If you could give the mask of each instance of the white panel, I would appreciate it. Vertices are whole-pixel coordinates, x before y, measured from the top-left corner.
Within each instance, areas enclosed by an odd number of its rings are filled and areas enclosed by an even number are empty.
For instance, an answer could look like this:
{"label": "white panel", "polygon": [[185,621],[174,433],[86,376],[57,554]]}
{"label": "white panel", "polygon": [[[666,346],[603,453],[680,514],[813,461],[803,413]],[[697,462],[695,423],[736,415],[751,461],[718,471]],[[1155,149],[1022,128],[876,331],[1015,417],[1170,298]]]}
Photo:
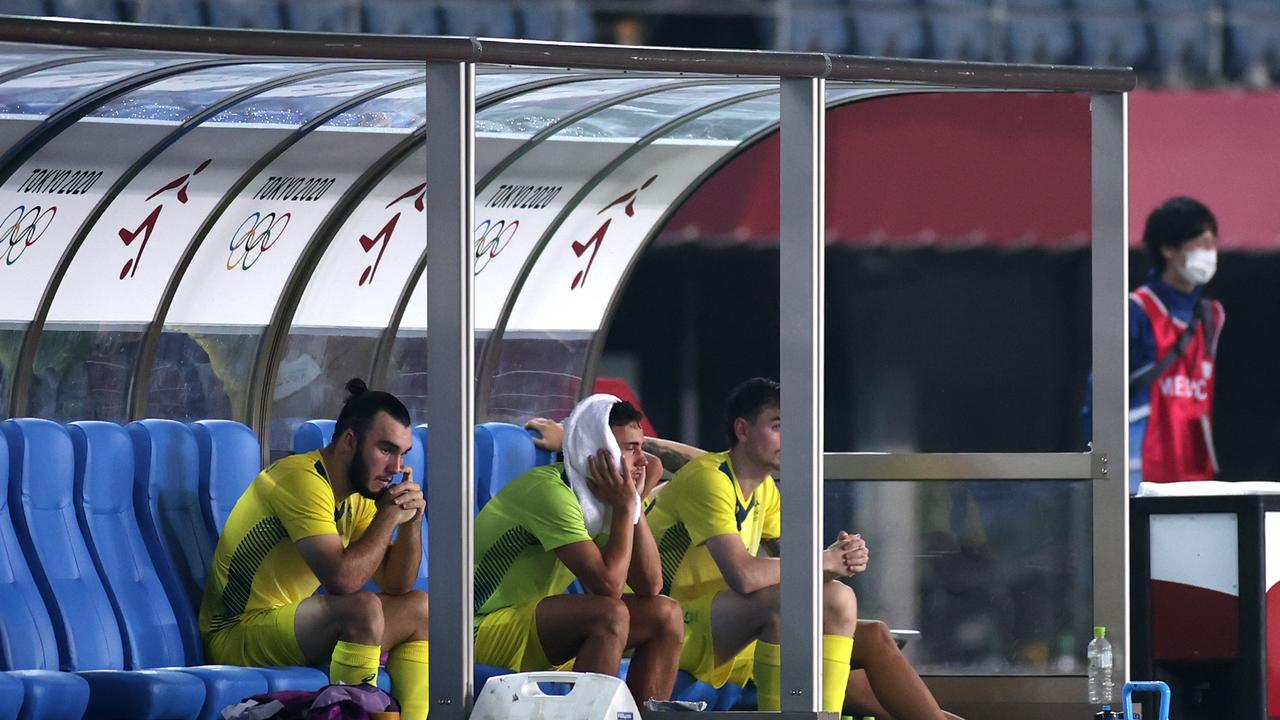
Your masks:
{"label": "white panel", "polygon": [[115,181],[138,156],[170,132],[168,127],[143,125],[135,126],[91,124],[85,123],[69,128],[37,153],[8,178],[0,189],[0,321],[28,321],[32,318],[48,282],[60,259],[86,217]]}
{"label": "white panel", "polygon": [[428,323],[427,292],[427,281],[428,273],[423,271],[415,286],[402,316],[399,328],[403,330],[426,330]]}
{"label": "white panel", "polygon": [[381,181],[349,217],[335,236],[309,282],[294,319],[294,326],[333,327],[385,327],[411,271],[426,249],[424,205],[426,154],[425,145],[420,147]]}
{"label": "white panel", "polygon": [[166,323],[176,325],[266,325],[294,266],[314,232],[337,201],[372,160],[387,152],[400,138],[395,135],[356,132],[332,133],[312,132],[259,173],[223,213],[200,245],[174,299]]}
{"label": "white panel", "polygon": [[553,139],[541,143],[515,162],[483,189],[476,200],[475,255],[475,328],[485,330],[494,329],[504,302],[526,260],[550,225],[587,181],[633,143],[592,140]]}
{"label": "white panel", "polygon": [[229,188],[255,161],[290,134],[284,129],[247,131],[227,126],[204,126],[189,133],[168,148],[134,178],[98,219],[74,258],[50,310],[49,322],[149,322],[180,256],[199,227]]}
{"label": "white panel", "polygon": [[1239,595],[1237,516],[1230,513],[1207,514],[1152,514],[1150,521],[1151,579],[1183,584],[1212,590],[1234,596]]}
{"label": "white panel", "polygon": [[1264,590],[1268,590],[1275,585],[1280,582],[1280,512],[1266,512],[1264,523],[1265,571],[1265,579]]}
{"label": "white panel", "polygon": [[642,241],[664,213],[702,172],[737,145],[709,145],[690,141],[654,143],[611,172],[566,219],[539,258],[524,286],[507,327],[508,331],[537,330],[595,331],[599,326],[609,300]]}

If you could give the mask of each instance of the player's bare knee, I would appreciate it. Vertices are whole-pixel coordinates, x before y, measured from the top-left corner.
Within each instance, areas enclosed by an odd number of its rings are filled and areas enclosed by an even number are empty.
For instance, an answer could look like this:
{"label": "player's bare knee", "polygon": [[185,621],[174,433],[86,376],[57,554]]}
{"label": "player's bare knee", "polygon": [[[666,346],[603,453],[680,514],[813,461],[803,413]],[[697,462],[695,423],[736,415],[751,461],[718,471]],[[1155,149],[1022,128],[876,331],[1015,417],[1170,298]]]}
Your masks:
{"label": "player's bare knee", "polygon": [[855,635],[855,642],[860,649],[871,654],[877,654],[883,652],[897,652],[898,648],[888,625],[879,621],[863,621],[858,623]]}
{"label": "player's bare knee", "polygon": [[780,609],[781,601],[780,586],[774,585],[759,590],[748,596],[755,607],[755,611],[752,616],[758,623],[758,630],[775,637],[780,629],[781,616]]}
{"label": "player's bare knee", "polygon": [[[385,627],[382,602],[378,596],[373,593],[363,591],[340,596],[334,596],[333,600],[341,627],[340,634],[345,637],[356,638],[381,638]],[[365,641],[373,644],[378,641]]]}
{"label": "player's bare knee", "polygon": [[851,634],[857,621],[857,603],[854,591],[843,583],[832,581],[824,584],[823,589],[824,611],[824,624],[829,632],[836,634]]}
{"label": "player's bare knee", "polygon": [[654,609],[653,613],[657,627],[664,637],[678,641],[682,640],[684,631],[684,619],[683,610],[678,602],[667,596],[657,596],[651,599]]}
{"label": "player's bare knee", "polygon": [[625,636],[630,623],[630,613],[627,607],[621,600],[614,598],[597,596],[594,600],[591,611],[588,615],[589,629],[589,634],[593,636]]}

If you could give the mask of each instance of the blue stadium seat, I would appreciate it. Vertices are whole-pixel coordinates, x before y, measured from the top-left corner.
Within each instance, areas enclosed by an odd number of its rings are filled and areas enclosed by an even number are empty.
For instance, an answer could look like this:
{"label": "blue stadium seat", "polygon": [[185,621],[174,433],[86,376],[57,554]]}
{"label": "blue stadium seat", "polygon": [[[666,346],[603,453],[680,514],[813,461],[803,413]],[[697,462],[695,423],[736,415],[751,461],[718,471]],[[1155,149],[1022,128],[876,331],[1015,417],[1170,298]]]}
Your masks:
{"label": "blue stadium seat", "polygon": [[13,674],[0,672],[0,717],[4,720],[15,720],[21,711],[25,693],[21,679]]}
{"label": "blue stadium seat", "polygon": [[285,0],[283,7],[285,26],[290,30],[323,32],[358,32],[360,28],[360,8],[358,0]]}
{"label": "blue stadium seat", "polygon": [[1081,33],[1081,56],[1084,63],[1091,66],[1142,66],[1149,53],[1149,43],[1146,26],[1139,14],[1080,14],[1079,21]]}
{"label": "blue stadium seat", "polygon": [[1115,12],[1119,11],[1136,12],[1139,8],[1139,0],[1074,0],[1074,7],[1082,11],[1094,11]]}
{"label": "blue stadium seat", "polygon": [[930,14],[930,23],[932,43],[931,57],[944,60],[982,61],[991,60],[992,39],[990,17],[984,12],[967,12],[962,10],[946,11],[939,10]]}
{"label": "blue stadium seat", "polygon": [[844,12],[836,7],[816,5],[794,5],[791,10],[790,21],[790,49],[799,52],[818,52],[841,53],[846,52],[850,45],[850,38]]}
{"label": "blue stadium seat", "polygon": [[920,57],[924,55],[926,37],[923,22],[918,12],[910,9],[887,9],[861,8],[855,6],[852,16],[855,42],[853,50],[859,54],[884,57]]}
{"label": "blue stadium seat", "polygon": [[1204,18],[1192,15],[1165,16],[1153,13],[1151,18],[1155,45],[1156,67],[1162,72],[1166,85],[1183,85],[1205,78],[1208,72],[1208,49],[1209,29]]}
{"label": "blue stadium seat", "polygon": [[1072,62],[1075,54],[1074,40],[1069,21],[1065,15],[1016,14],[1010,13],[1008,28],[1007,60],[1016,63],[1059,64]]}
{"label": "blue stadium seat", "polygon": [[293,439],[293,453],[300,454],[327,446],[331,441],[336,421],[328,419],[315,419],[303,423],[295,429]]}
{"label": "blue stadium seat", "polygon": [[114,0],[50,0],[50,9],[54,16],[60,17],[110,21],[119,21],[125,19],[121,13],[121,5]]}
{"label": "blue stadium seat", "polygon": [[1262,86],[1280,74],[1280,9],[1273,6],[1267,14],[1229,14],[1227,30],[1227,64],[1233,75],[1245,80],[1250,85]]}
{"label": "blue stadium seat", "polygon": [[248,696],[268,692],[266,677],[255,669],[227,666],[201,666],[204,658],[186,654],[177,619],[141,535],[133,500],[134,465],[132,443],[126,430],[113,423],[93,421],[74,423],[69,428],[75,459],[75,499],[88,549],[104,583],[123,634],[125,667],[129,669],[159,668],[179,670],[200,679],[205,687],[205,700],[198,717],[202,720],[217,720],[222,709]]}
{"label": "blue stadium seat", "polygon": [[441,4],[446,34],[450,35],[495,37],[508,38],[516,37],[517,33],[515,5],[501,0],[471,0],[462,3],[447,2]]}
{"label": "blue stadium seat", "polygon": [[0,3],[0,13],[16,15],[33,16],[42,16],[49,15],[49,10],[44,0],[2,0]]}
{"label": "blue stadium seat", "polygon": [[112,606],[86,546],[73,502],[74,474],[73,448],[67,430],[53,421],[29,418],[4,421],[2,428],[11,452],[9,498],[17,539],[31,562],[31,571],[48,610],[64,666],[86,680],[91,688],[85,717],[142,720],[168,720],[197,717],[205,700],[204,684],[197,678],[180,672],[156,670],[125,671],[121,630]]}
{"label": "blue stadium seat", "polygon": [[[199,453],[194,434],[188,426],[173,420],[148,419],[131,423],[127,428],[133,443],[135,468],[134,497],[141,533],[175,613],[187,657],[203,657],[203,646],[196,621],[196,615],[216,544],[212,532],[205,524],[199,490]],[[318,688],[328,683],[327,673],[314,667],[259,669],[266,677],[270,691]],[[245,453],[244,445],[233,447],[234,439],[210,446],[219,452]],[[253,447],[257,447],[256,438],[249,437]],[[224,439],[238,437],[229,433]]]}
{"label": "blue stadium seat", "polygon": [[210,25],[217,27],[257,29],[283,29],[285,25],[278,4],[274,2],[262,2],[258,0],[208,0],[208,13]]}
{"label": "blue stadium seat", "polygon": [[568,41],[569,42],[591,42],[595,40],[596,32],[595,23],[590,9],[585,3],[574,3],[567,9],[561,3],[523,2],[518,5],[518,14],[523,30],[520,37],[527,39]]}
{"label": "blue stadium seat", "polygon": [[549,463],[550,455],[536,447],[530,432],[516,425],[496,422],[478,425],[475,430],[476,502],[477,511],[504,487],[521,474],[532,468]]}
{"label": "blue stadium seat", "polygon": [[431,2],[404,2],[404,0],[365,0],[364,7],[365,30],[370,33],[400,35],[433,35],[440,34],[441,28],[435,4]]}
{"label": "blue stadium seat", "polygon": [[215,545],[236,502],[261,469],[260,449],[254,432],[243,424],[235,421],[214,419],[197,421],[189,426],[196,441],[199,467],[199,493],[206,523],[212,534],[212,540]]}
{"label": "blue stadium seat", "polygon": [[208,24],[203,13],[203,7],[201,3],[189,1],[177,2],[172,2],[168,0],[143,0],[137,4],[135,21],[142,23],[187,26],[200,26]]}
{"label": "blue stadium seat", "polygon": [[[5,438],[0,434],[0,639],[0,665],[6,677],[18,680],[22,684],[21,711],[16,717],[34,720],[76,720],[82,716],[89,701],[89,684],[77,675],[58,671],[60,660],[52,624],[18,540],[8,507],[10,470],[9,452]],[[5,680],[4,704],[7,709],[11,705],[14,692],[9,682]]]}

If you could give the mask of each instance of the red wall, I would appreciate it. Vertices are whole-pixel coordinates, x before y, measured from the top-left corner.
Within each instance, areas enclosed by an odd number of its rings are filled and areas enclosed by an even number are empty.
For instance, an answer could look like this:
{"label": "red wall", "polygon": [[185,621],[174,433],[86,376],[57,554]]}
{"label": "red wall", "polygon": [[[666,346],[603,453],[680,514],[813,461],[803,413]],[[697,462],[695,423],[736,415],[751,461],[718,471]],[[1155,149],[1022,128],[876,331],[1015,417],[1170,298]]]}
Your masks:
{"label": "red wall", "polygon": [[[1089,236],[1090,117],[1086,98],[1076,95],[963,94],[900,97],[859,103],[838,109],[828,115],[828,241],[852,244],[930,244],[960,248],[975,245],[1081,247]],[[1130,95],[1130,242],[1138,246],[1146,213],[1172,194],[1190,194],[1207,202],[1219,216],[1224,249],[1280,250],[1280,203],[1274,198],[1280,181],[1280,93],[1201,92],[1193,93],[1142,91]],[[776,134],[733,160],[698,190],[667,224],[661,243],[775,243],[778,235],[777,138]]]}

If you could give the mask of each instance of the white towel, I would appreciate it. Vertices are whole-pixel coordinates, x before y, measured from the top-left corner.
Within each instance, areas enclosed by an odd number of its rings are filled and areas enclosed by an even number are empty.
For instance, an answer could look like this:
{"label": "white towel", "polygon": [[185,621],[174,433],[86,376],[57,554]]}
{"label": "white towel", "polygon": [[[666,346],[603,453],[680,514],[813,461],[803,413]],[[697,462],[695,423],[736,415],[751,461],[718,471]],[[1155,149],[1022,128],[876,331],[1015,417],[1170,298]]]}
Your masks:
{"label": "white towel", "polygon": [[[595,455],[602,449],[606,449],[621,472],[621,451],[608,423],[610,412],[619,399],[610,394],[595,394],[581,401],[574,409],[564,423],[563,449],[567,474],[572,488],[579,501],[589,535],[594,536],[608,529],[611,517],[611,507],[599,499],[591,489],[588,480],[590,472],[587,458]],[[638,523],[641,511],[638,493],[632,523]]]}

